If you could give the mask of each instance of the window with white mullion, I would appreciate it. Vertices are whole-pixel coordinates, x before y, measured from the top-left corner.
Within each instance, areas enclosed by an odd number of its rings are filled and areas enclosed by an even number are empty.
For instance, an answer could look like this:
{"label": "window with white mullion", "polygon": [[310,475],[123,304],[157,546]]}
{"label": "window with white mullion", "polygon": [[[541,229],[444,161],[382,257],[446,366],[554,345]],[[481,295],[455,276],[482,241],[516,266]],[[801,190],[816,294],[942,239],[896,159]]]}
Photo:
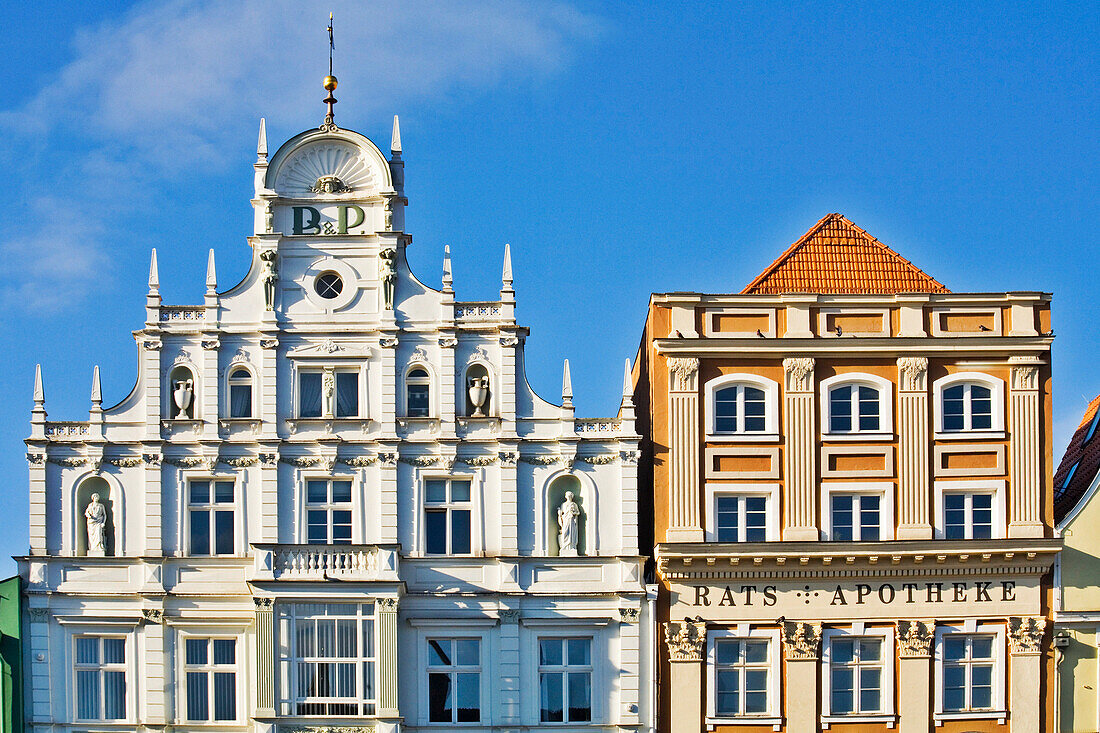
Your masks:
{"label": "window with white mullion", "polygon": [[309,479],[306,483],[306,513],[307,535],[306,539],[308,544],[350,544],[352,540],[352,482],[348,480],[326,479]]}
{"label": "window with white mullion", "polygon": [[76,687],[76,719],[81,720],[124,720],[127,716],[127,686],[126,637],[109,636],[81,635],[74,637],[74,668]]}
{"label": "window with white mullion", "polygon": [[993,533],[993,508],[994,498],[992,493],[980,492],[952,492],[943,494],[944,534],[945,539],[990,539]]}
{"label": "window with white mullion", "polygon": [[973,712],[993,710],[995,702],[994,685],[998,677],[996,673],[997,657],[994,647],[998,637],[994,634],[945,634],[942,639],[942,696],[944,712]]}
{"label": "window with white mullion", "polygon": [[884,665],[882,637],[856,637],[845,636],[831,638],[829,650],[830,715],[859,714],[879,714],[883,712],[883,671]]}
{"label": "window with white mullion", "polygon": [[236,638],[221,638],[189,637],[184,639],[184,672],[186,688],[186,715],[188,721],[233,721],[237,719],[237,693]]}
{"label": "window with white mullion", "polygon": [[846,494],[832,493],[830,499],[831,532],[830,539],[837,541],[876,541],[880,540],[881,514],[881,497],[876,494],[850,493]]}
{"label": "window with white mullion", "polygon": [[880,428],[880,395],[878,389],[865,385],[850,384],[834,387],[829,392],[829,431],[833,433],[879,432]]}
{"label": "window with white mullion", "polygon": [[715,431],[719,433],[762,433],[766,431],[766,391],[752,386],[739,384],[717,390],[714,394]]}
{"label": "window with white mullion", "polygon": [[715,499],[715,535],[718,542],[761,542],[766,540],[768,497],[739,494],[716,494]]}
{"label": "window with white mullion", "polygon": [[452,555],[470,554],[472,550],[472,519],[473,509],[470,479],[439,479],[425,480],[424,521],[425,553],[429,554]]}
{"label": "window with white mullion", "polygon": [[722,717],[763,716],[769,713],[769,685],[776,683],[769,679],[772,666],[770,643],[767,639],[736,638],[717,639],[714,644],[715,664],[715,715]]}
{"label": "window with white mullion", "polygon": [[428,718],[431,723],[480,723],[481,673],[481,640],[477,638],[428,638],[427,642]]}
{"label": "window with white mullion", "polygon": [[287,654],[280,662],[287,687],[281,697],[281,714],[308,716],[360,716],[376,714],[376,671],[375,608],[373,603],[355,604],[338,604],[291,604],[281,612],[280,631]]}
{"label": "window with white mullion", "polygon": [[947,432],[957,432],[975,430],[988,430],[992,428],[993,414],[992,393],[989,387],[967,382],[945,388],[942,393],[942,410],[943,430]]}
{"label": "window with white mullion", "polygon": [[191,480],[188,485],[188,516],[190,535],[189,552],[193,555],[234,555],[236,551],[235,544],[235,482],[231,480],[204,480]]}
{"label": "window with white mullion", "polygon": [[568,637],[564,638],[539,638],[540,722],[587,722],[592,720],[592,676],[593,672],[591,651],[592,639],[587,637]]}

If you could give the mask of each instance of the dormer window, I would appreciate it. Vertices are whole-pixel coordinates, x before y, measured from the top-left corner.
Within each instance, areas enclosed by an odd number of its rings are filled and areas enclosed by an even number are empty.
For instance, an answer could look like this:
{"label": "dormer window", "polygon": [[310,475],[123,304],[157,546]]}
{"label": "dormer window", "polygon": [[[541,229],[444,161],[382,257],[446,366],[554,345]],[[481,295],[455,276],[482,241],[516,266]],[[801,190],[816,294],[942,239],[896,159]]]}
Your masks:
{"label": "dormer window", "polygon": [[415,367],[408,372],[406,379],[406,416],[414,418],[425,418],[430,416],[430,378],[428,373],[424,368]]}

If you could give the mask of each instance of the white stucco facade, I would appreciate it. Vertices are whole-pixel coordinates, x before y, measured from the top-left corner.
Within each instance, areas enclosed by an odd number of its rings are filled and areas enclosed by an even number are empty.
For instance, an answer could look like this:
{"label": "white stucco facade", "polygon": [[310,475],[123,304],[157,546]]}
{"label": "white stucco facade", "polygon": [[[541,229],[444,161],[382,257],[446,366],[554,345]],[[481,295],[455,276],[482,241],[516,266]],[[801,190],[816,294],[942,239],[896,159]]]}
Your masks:
{"label": "white stucco facade", "polygon": [[[401,137],[396,122],[389,159],[364,136],[331,125],[301,133],[269,157],[262,125],[256,164],[251,268],[241,283],[219,291],[212,255],[203,305],[163,306],[154,252],[144,325],[134,332],[138,357],[136,386],[117,405],[103,408],[97,377],[88,421],[49,421],[39,376],[27,455],[30,471],[30,550],[18,563],[26,585],[27,722],[31,731],[186,730],[431,730],[448,726],[517,731],[531,727],[641,731],[652,730],[654,587],[646,587],[638,544],[638,442],[629,395],[615,418],[575,420],[566,366],[561,405],[533,393],[524,376],[525,328],[517,324],[508,252],[498,301],[456,302],[447,259],[440,290],[423,284],[407,267]],[[573,492],[562,548],[558,513]],[[88,507],[95,492],[104,508],[102,523]]]}

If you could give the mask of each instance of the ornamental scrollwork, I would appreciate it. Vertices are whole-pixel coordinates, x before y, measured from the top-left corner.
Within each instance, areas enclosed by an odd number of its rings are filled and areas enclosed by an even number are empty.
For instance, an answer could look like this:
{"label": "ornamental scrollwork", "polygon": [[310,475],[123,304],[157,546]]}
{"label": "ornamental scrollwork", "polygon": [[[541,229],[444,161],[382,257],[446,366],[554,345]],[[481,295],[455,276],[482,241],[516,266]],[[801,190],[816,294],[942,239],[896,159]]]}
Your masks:
{"label": "ornamental scrollwork", "polygon": [[271,337],[273,338],[261,338],[260,343],[261,348],[266,349],[276,349],[279,345],[279,339]]}
{"label": "ornamental scrollwork", "polygon": [[915,658],[930,657],[934,636],[935,621],[915,620],[897,622],[899,653],[902,658]]}
{"label": "ornamental scrollwork", "polygon": [[377,600],[379,611],[384,612],[396,613],[398,606],[398,599],[394,598],[381,598]]}
{"label": "ornamental scrollwork", "polygon": [[353,189],[337,176],[332,174],[319,177],[309,190],[314,193],[323,194],[340,194],[352,192]]}
{"label": "ornamental scrollwork", "polygon": [[201,345],[204,350],[215,350],[219,348],[220,342],[218,338],[206,338],[201,341]]}
{"label": "ornamental scrollwork", "polygon": [[52,464],[64,467],[78,467],[83,466],[89,463],[88,459],[81,457],[48,457],[47,461]]}
{"label": "ornamental scrollwork", "polygon": [[521,455],[519,460],[529,464],[545,466],[554,465],[561,461],[561,457],[556,455]]}
{"label": "ornamental scrollwork", "polygon": [[785,657],[788,660],[818,659],[821,637],[821,623],[794,622],[795,623],[784,623],[783,634]]}
{"label": "ornamental scrollwork", "polygon": [[441,460],[440,456],[427,455],[425,456],[401,456],[399,460],[403,463],[417,467],[429,467],[437,465]]}
{"label": "ornamental scrollwork", "polygon": [[429,363],[429,356],[426,350],[422,345],[417,345],[408,359],[410,364],[419,362],[422,363]]}
{"label": "ornamental scrollwork", "polygon": [[26,459],[30,465],[43,465],[46,460],[46,455],[42,453],[36,453],[28,452],[26,455]]}
{"label": "ornamental scrollwork", "polygon": [[286,729],[290,733],[375,733],[376,729],[372,726],[298,726]]}
{"label": "ornamental scrollwork", "polygon": [[477,345],[473,351],[469,356],[467,360],[468,365],[478,362],[487,363],[491,361],[488,353],[483,345]]}
{"label": "ornamental scrollwork", "polygon": [[227,465],[237,468],[242,468],[256,465],[260,459],[255,456],[237,456],[235,457],[225,458],[224,461]]}
{"label": "ornamental scrollwork", "polygon": [[483,467],[491,465],[496,462],[498,457],[495,455],[490,455],[488,456],[470,456],[459,458],[460,461],[470,466],[477,467]]}
{"label": "ornamental scrollwork", "polygon": [[143,453],[142,458],[143,462],[152,466],[160,466],[162,462],[162,455],[158,453]]}
{"label": "ornamental scrollwork", "polygon": [[1016,390],[1034,390],[1038,388],[1038,377],[1039,371],[1037,366],[1014,366],[1011,371],[1011,389]]}
{"label": "ornamental scrollwork", "polygon": [[142,341],[142,345],[145,350],[152,351],[158,351],[162,348],[163,344],[160,339],[146,339]]}
{"label": "ornamental scrollwork", "polygon": [[1039,617],[1009,617],[1008,637],[1011,654],[1038,654],[1041,650],[1041,644],[1047,624],[1047,619]]}
{"label": "ornamental scrollwork", "polygon": [[394,348],[398,345],[399,341],[397,336],[390,336],[386,337],[379,338],[379,347],[389,349]]}
{"label": "ornamental scrollwork", "polygon": [[320,465],[325,461],[321,457],[311,456],[281,456],[280,461],[299,468],[306,468]]}
{"label": "ornamental scrollwork", "polygon": [[670,621],[663,624],[670,662],[702,662],[706,637],[706,622],[702,621],[695,622],[687,621]]}
{"label": "ornamental scrollwork", "polygon": [[260,453],[258,456],[261,466],[270,467],[276,466],[279,461],[279,454],[276,452],[270,452],[266,453]]}
{"label": "ornamental scrollwork", "polygon": [[357,456],[343,459],[342,462],[351,467],[359,468],[371,465],[377,462],[378,460],[377,456],[371,455],[365,455],[363,456]]}
{"label": "ornamental scrollwork", "polygon": [[106,461],[113,466],[124,468],[135,467],[143,464],[143,457],[121,457],[119,458],[113,458]]}
{"label": "ornamental scrollwork", "polygon": [[378,454],[378,459],[382,466],[393,467],[397,465],[398,459],[397,453],[389,452],[382,452]]}
{"label": "ornamental scrollwork", "polygon": [[581,461],[594,465],[605,465],[613,463],[617,460],[619,456],[610,452],[609,454],[601,454],[580,456]]}
{"label": "ornamental scrollwork", "polygon": [[677,391],[695,391],[697,382],[697,376],[700,364],[699,359],[692,357],[673,357],[668,359],[668,366],[670,378],[670,387]]}
{"label": "ornamental scrollwork", "polygon": [[146,609],[142,609],[142,615],[145,622],[152,624],[162,624],[164,616],[162,609],[144,608]]}
{"label": "ornamental scrollwork", "polygon": [[500,345],[506,347],[513,347],[519,344],[519,340],[518,336],[513,335],[502,335],[499,339]]}
{"label": "ornamental scrollwork", "polygon": [[813,373],[815,366],[815,360],[811,357],[793,357],[782,360],[787,383],[786,390],[793,392],[808,392],[812,390]]}
{"label": "ornamental scrollwork", "polygon": [[521,613],[519,609],[501,609],[497,612],[502,623],[518,623]]}
{"label": "ornamental scrollwork", "polygon": [[519,458],[520,454],[516,451],[503,451],[498,454],[498,456],[502,466],[515,466]]}
{"label": "ornamental scrollwork", "polygon": [[187,349],[181,347],[173,360],[173,365],[192,363],[191,354]]}
{"label": "ornamental scrollwork", "polygon": [[619,608],[620,619],[622,623],[638,623],[640,616],[640,612],[638,608]]}
{"label": "ornamental scrollwork", "polygon": [[273,608],[274,602],[274,598],[268,597],[253,597],[255,607],[257,611],[269,611]]}
{"label": "ornamental scrollwork", "polygon": [[458,339],[452,336],[445,336],[438,339],[439,346],[446,348],[454,348],[458,343]]}
{"label": "ornamental scrollwork", "polygon": [[638,463],[640,459],[641,453],[639,450],[626,450],[624,451],[620,451],[619,455],[623,463],[633,465]]}
{"label": "ornamental scrollwork", "polygon": [[897,360],[899,374],[900,390],[905,391],[926,391],[928,359],[924,357],[902,357]]}

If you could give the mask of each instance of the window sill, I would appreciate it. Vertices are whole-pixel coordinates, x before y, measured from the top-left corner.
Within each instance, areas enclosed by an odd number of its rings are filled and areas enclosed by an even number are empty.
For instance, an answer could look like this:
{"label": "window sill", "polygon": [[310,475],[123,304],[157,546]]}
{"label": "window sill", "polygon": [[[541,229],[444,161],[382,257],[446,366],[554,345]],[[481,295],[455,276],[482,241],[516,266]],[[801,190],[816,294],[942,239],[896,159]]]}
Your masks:
{"label": "window sill", "polygon": [[933,719],[937,727],[942,726],[945,721],[962,720],[996,719],[999,724],[1004,724],[1007,718],[1007,711],[974,711],[972,712],[937,712],[933,714]]}
{"label": "window sill", "polygon": [[938,431],[933,434],[936,440],[952,441],[973,440],[1003,440],[1006,433],[1002,430],[989,430],[987,431]]}
{"label": "window sill", "polygon": [[728,442],[753,442],[762,443],[779,442],[780,436],[776,433],[708,433],[706,436],[706,441],[715,443]]}
{"label": "window sill", "polygon": [[323,430],[327,433],[331,433],[336,429],[343,429],[356,426],[364,432],[368,430],[370,421],[367,417],[328,417],[288,418],[285,422],[291,436],[300,430],[314,428]]}
{"label": "window sill", "polygon": [[822,442],[885,442],[895,440],[895,435],[891,432],[850,432],[848,433],[826,433],[822,434]]}
{"label": "window sill", "polygon": [[825,714],[820,717],[822,730],[828,730],[831,724],[866,723],[885,724],[888,729],[894,729],[897,724],[897,716],[894,714],[836,714],[838,715]]}
{"label": "window sill", "polygon": [[772,725],[774,731],[779,731],[783,724],[783,718],[774,716],[745,716],[741,717],[708,717],[704,720],[710,731],[719,725]]}

